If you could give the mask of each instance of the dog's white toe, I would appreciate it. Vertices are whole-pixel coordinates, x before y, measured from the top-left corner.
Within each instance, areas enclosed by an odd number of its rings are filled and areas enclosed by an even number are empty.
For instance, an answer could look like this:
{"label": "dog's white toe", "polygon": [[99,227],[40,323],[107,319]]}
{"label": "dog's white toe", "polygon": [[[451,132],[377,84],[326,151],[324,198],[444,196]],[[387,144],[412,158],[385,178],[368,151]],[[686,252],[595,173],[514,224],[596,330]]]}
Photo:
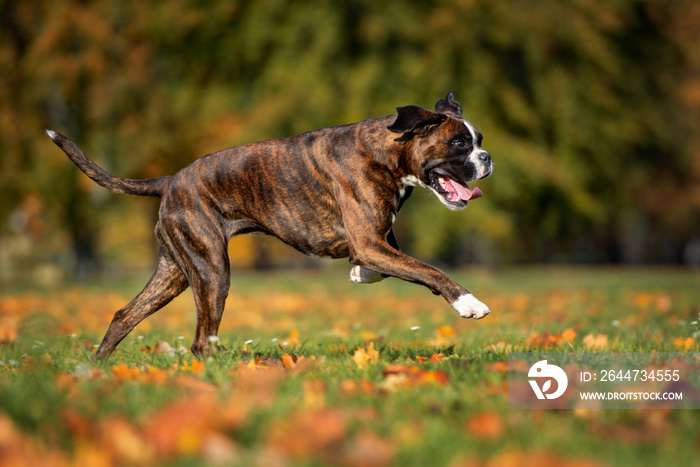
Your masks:
{"label": "dog's white toe", "polygon": [[365,284],[378,282],[386,278],[381,274],[358,265],[352,268],[350,272],[350,281],[354,283],[361,283]]}
{"label": "dog's white toe", "polygon": [[476,298],[471,293],[467,293],[459,297],[456,301],[452,303],[453,308],[464,318],[468,318],[481,319],[490,313],[489,308],[482,302]]}

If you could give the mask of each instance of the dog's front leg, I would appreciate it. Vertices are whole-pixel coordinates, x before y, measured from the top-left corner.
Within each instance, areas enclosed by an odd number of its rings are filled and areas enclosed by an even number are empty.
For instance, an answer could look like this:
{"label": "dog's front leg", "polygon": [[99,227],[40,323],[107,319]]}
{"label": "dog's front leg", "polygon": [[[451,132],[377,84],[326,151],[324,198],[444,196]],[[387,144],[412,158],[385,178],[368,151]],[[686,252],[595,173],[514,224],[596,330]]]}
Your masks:
{"label": "dog's front leg", "polygon": [[[379,282],[389,276],[374,271],[363,266],[357,265],[352,267],[350,274],[350,281],[354,283],[367,284]],[[401,251],[392,228],[387,235],[387,240],[391,247],[398,251]]]}
{"label": "dog's front leg", "polygon": [[[384,279],[388,276],[359,265],[355,265],[350,272],[350,281],[354,283],[368,284],[378,282]],[[391,228],[388,233],[386,239],[390,246],[396,250],[401,251],[400,247],[396,238],[393,228]],[[411,195],[413,191],[413,186],[406,186],[398,205],[397,212],[401,209],[405,202]]]}
{"label": "dog's front leg", "polygon": [[455,282],[443,272],[403,253],[396,251],[384,242],[361,241],[359,245],[351,248],[352,254],[350,262],[376,272],[412,282],[424,285],[436,294],[442,295],[445,299],[462,317],[479,319],[484,317],[490,313],[489,308],[466,289]]}
{"label": "dog's front leg", "polygon": [[[345,226],[350,248],[350,260],[352,264],[363,267],[380,274],[396,277],[403,280],[424,285],[436,294],[442,295],[445,299],[462,317],[479,319],[484,317],[490,313],[489,307],[477,299],[466,289],[455,282],[442,271],[403,253],[392,247],[386,240],[386,233],[391,224],[378,222],[374,223],[366,221],[358,222],[356,217],[346,211],[347,220]],[[367,225],[379,226],[368,230]]]}

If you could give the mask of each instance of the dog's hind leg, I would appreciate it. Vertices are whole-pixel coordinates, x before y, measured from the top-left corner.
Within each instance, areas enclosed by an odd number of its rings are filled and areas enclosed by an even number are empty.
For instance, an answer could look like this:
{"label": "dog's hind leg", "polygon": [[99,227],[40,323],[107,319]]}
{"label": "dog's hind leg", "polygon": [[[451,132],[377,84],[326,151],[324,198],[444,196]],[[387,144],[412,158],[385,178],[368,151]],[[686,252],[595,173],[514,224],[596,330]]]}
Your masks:
{"label": "dog's hind leg", "polygon": [[142,291],[128,304],[116,312],[101,344],[92,359],[102,359],[108,357],[122,340],[144,319],[160,309],[185,290],[188,285],[186,277],[180,268],[165,251],[161,248],[156,271]]}
{"label": "dog's hind leg", "polygon": [[220,250],[220,257],[211,264],[198,264],[196,269],[190,275],[190,284],[193,291],[197,312],[197,323],[194,340],[191,349],[194,355],[201,356],[211,353],[211,345],[218,340],[218,332],[230,286],[230,274],[228,253],[224,245]]}
{"label": "dog's hind leg", "polygon": [[197,323],[192,351],[197,357],[211,353],[211,342],[217,341],[218,331],[230,285],[230,270],[227,243],[228,239],[219,225],[204,218],[194,224],[178,214],[170,217],[163,216],[160,221],[159,238],[171,253],[186,276],[193,293],[197,312]]}

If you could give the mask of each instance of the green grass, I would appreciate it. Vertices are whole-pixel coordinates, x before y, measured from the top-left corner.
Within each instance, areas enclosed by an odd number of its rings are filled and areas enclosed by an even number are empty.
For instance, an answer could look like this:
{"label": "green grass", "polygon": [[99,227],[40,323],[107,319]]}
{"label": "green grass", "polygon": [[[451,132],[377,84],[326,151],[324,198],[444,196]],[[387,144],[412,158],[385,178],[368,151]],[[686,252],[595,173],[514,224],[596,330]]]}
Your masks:
{"label": "green grass", "polygon": [[[588,334],[608,336],[606,351],[679,351],[676,340],[694,337],[700,310],[700,273],[678,269],[513,268],[501,271],[463,270],[453,276],[492,308],[492,315],[480,321],[461,320],[445,301],[420,287],[391,279],[368,287],[348,284],[345,270],[333,268],[308,272],[282,271],[265,274],[234,274],[220,339],[226,349],[196,364],[192,355],[147,351],[163,341],[175,348],[190,345],[194,327],[193,299],[187,293],[137,328],[107,361],[95,363],[89,359],[114,310],[137,293],[146,279],[73,285],[50,291],[28,289],[0,294],[0,460],[30,463],[35,455],[65,463],[187,465],[268,465],[276,462],[291,465],[482,465],[589,462],[581,465],[691,465],[696,461],[700,426],[693,410],[643,411],[508,410],[505,384],[508,375],[488,364],[507,360],[507,351],[542,350],[531,337],[573,329],[577,337],[548,351],[590,351],[582,339]],[[386,367],[421,370],[431,377],[393,386]],[[371,353],[370,343],[380,354],[362,368],[352,358],[358,348]],[[418,363],[416,357],[428,357],[441,353],[443,361]],[[293,370],[288,357],[299,357]],[[686,350],[698,351],[694,342]]]}

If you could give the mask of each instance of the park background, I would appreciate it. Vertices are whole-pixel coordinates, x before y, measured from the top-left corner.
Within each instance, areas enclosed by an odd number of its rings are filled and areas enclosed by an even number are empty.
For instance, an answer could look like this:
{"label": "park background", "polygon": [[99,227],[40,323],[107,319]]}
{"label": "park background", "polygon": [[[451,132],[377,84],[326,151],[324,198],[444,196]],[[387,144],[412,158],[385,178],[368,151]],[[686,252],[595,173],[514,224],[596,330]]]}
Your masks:
{"label": "park background", "polygon": [[[237,465],[448,466],[452,467],[696,465],[700,450],[700,427],[694,410],[660,409],[599,410],[598,405],[542,411],[508,410],[509,352],[699,352],[700,329],[700,1],[622,0],[286,1],[0,0],[0,465]],[[447,270],[494,311],[481,321],[461,320],[449,305],[422,287],[392,279],[368,287],[348,283],[348,262],[310,259],[271,238],[244,235],[231,241],[232,281],[218,343],[228,350],[197,360],[188,351],[197,317],[189,290],[136,328],[107,362],[89,359],[115,312],[141,290],[153,268],[157,250],[153,232],[159,201],[111,193],[86,178],[43,133],[48,128],[69,136],[104,168],[120,177],[149,178],[173,173],[200,156],[230,146],[391,114],[397,106],[418,105],[430,109],[452,89],[466,115],[485,135],[484,146],[496,163],[493,176],[475,183],[485,194],[460,212],[449,212],[426,190],[416,190],[395,224],[404,251]],[[683,387],[688,405],[699,403],[698,378]],[[697,375],[698,365],[688,365],[681,373]]]}
{"label": "park background", "polygon": [[[106,169],[120,177],[143,178],[172,174],[202,155],[231,146],[391,114],[397,106],[415,104],[429,109],[452,88],[470,120],[486,135],[484,145],[496,163],[493,177],[477,183],[486,195],[463,212],[451,213],[420,189],[399,217],[396,229],[403,249],[423,259],[449,267],[474,263],[492,266],[529,263],[700,264],[700,26],[698,2],[630,1],[517,2],[499,1],[225,1],[50,1],[22,2],[0,1],[0,277],[7,281],[26,280],[53,282],[65,277],[90,277],[97,271],[129,271],[151,268],[157,251],[153,233],[158,201],[111,194],[82,175],[43,133],[49,128],[69,136]],[[317,264],[268,239],[240,237],[231,246],[234,268]]]}

